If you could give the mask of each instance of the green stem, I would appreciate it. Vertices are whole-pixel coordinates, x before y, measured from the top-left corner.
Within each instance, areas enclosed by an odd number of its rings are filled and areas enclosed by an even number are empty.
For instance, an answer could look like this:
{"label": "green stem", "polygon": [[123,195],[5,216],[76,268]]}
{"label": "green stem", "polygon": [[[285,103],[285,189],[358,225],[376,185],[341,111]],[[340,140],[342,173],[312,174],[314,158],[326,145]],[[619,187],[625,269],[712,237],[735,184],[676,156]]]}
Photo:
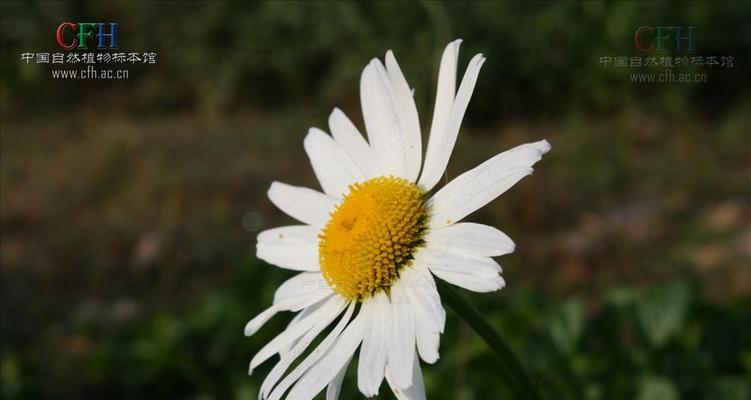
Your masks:
{"label": "green stem", "polygon": [[500,361],[503,368],[515,384],[515,390],[520,398],[527,399],[543,399],[535,383],[525,370],[522,364],[499,334],[467,299],[448,284],[437,278],[438,289],[442,298],[457,314],[463,318],[494,352]]}

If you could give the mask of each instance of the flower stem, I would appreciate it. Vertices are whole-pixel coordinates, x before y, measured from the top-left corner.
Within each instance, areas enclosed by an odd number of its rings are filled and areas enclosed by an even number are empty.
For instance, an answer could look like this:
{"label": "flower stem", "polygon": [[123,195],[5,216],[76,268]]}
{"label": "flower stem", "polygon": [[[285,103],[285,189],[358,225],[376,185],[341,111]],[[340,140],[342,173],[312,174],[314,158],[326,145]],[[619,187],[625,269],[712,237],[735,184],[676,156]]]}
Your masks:
{"label": "flower stem", "polygon": [[503,368],[515,384],[514,388],[519,398],[528,399],[543,399],[535,383],[525,370],[522,364],[499,334],[467,299],[448,284],[437,278],[438,289],[442,298],[457,314],[463,318],[494,352],[500,361]]}

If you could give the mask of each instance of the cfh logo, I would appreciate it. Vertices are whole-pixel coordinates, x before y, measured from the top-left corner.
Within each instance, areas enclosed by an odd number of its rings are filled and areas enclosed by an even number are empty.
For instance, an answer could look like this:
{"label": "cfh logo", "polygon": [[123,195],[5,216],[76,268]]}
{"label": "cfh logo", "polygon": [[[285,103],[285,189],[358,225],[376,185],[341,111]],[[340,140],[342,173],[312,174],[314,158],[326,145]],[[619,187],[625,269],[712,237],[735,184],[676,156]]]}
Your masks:
{"label": "cfh logo", "polygon": [[89,48],[87,43],[89,39],[97,38],[97,49],[117,49],[117,23],[106,23],[102,22],[94,23],[83,23],[63,22],[58,27],[56,33],[56,38],[60,47],[66,50],[71,50],[75,48],[85,50]]}
{"label": "cfh logo", "polygon": [[634,38],[634,42],[637,49],[643,52],[662,51],[672,43],[674,52],[695,52],[693,36],[694,26],[660,26],[656,27],[646,26],[641,26],[635,31]]}

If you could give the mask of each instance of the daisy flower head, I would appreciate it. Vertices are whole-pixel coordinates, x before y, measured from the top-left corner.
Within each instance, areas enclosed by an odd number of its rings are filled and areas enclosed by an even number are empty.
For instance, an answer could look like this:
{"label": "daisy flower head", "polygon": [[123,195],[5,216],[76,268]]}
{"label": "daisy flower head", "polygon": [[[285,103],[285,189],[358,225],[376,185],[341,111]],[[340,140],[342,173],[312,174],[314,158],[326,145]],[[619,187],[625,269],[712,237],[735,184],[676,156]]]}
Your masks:
{"label": "daisy flower head", "polygon": [[[496,227],[459,221],[494,199],[533,171],[532,167],[551,146],[544,140],[519,146],[499,154],[459,176],[428,196],[444,173],[484,59],[480,53],[472,58],[457,91],[456,80],[460,39],[445,47],[440,64],[436,99],[427,147],[423,163],[420,123],[412,92],[391,50],[386,53],[385,64],[375,58],[363,69],[360,86],[361,100],[366,136],[338,109],[333,109],[328,122],[331,135],[312,127],[303,144],[323,191],[274,182],[267,193],[274,205],[303,224],[270,229],[257,235],[257,256],[268,263],[300,273],[283,283],[274,294],[273,304],[245,325],[245,335],[250,336],[279,311],[298,312],[285,330],[263,347],[251,360],[250,371],[276,354],[280,359],[264,379],[258,396],[263,399],[311,399],[327,387],[327,399],[337,399],[346,369],[357,353],[357,386],[367,398],[377,394],[384,378],[398,399],[425,399],[420,361],[433,364],[439,357],[439,344],[446,318],[434,277],[474,292],[491,292],[506,285],[494,257],[514,252],[514,242]],[[310,346],[321,335],[317,345]]]}

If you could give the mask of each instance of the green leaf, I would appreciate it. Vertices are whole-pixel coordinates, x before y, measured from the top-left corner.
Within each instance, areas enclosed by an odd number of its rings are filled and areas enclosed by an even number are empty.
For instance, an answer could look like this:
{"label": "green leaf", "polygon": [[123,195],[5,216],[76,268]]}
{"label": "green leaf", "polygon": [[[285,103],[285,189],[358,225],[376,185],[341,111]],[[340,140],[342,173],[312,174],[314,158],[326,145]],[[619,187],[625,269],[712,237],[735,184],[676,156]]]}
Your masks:
{"label": "green leaf", "polygon": [[615,287],[610,289],[609,289],[606,295],[606,302],[611,305],[617,308],[621,308],[631,306],[635,301],[638,297],[638,295],[634,289],[630,287]]}
{"label": "green leaf", "polygon": [[653,346],[660,347],[666,343],[672,336],[680,330],[684,322],[690,301],[690,290],[687,283],[680,281],[661,286],[655,289],[645,298],[639,301],[637,305],[637,313],[640,324],[649,341]]}
{"label": "green leaf", "polygon": [[549,333],[556,347],[564,353],[569,354],[574,351],[583,331],[585,320],[585,307],[583,301],[578,298],[574,298],[567,301],[555,310],[555,311],[548,319],[548,327]]}
{"label": "green leaf", "polygon": [[726,399],[731,400],[738,399],[738,400],[751,398],[751,386],[747,381],[747,380],[741,377],[722,377],[717,379],[710,392],[707,398]]}
{"label": "green leaf", "polygon": [[639,390],[638,400],[678,400],[678,393],[673,383],[669,380],[664,378],[653,376],[647,376],[641,379]]}

